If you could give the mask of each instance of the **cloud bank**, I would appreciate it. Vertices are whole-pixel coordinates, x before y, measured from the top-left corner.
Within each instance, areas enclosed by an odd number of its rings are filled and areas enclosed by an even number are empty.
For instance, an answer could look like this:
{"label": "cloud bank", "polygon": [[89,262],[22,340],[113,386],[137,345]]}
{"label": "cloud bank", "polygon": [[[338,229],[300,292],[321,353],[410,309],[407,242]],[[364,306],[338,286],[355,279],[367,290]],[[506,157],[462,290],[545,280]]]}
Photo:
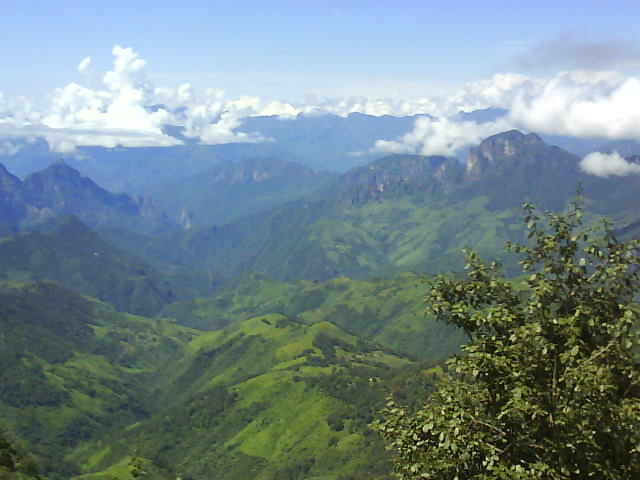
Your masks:
{"label": "cloud bank", "polygon": [[424,155],[434,155],[453,156],[458,150],[472,144],[476,144],[487,137],[508,129],[508,123],[503,120],[487,123],[465,122],[454,122],[445,118],[439,119],[433,119],[426,117],[416,119],[414,130],[406,134],[397,141],[378,140],[372,148],[372,152],[403,153],[416,153]]}
{"label": "cloud bank", "polygon": [[[267,115],[291,118],[301,115],[335,114],[343,117],[355,112],[376,116],[389,115],[401,116],[428,114],[439,118],[418,117],[412,131],[393,141],[378,141],[371,147],[374,152],[404,152],[449,155],[490,135],[513,128],[545,134],[616,139],[640,139],[640,78],[607,71],[573,70],[542,78],[507,72],[469,83],[447,97],[409,99],[357,97],[338,98],[310,97],[303,102],[289,102],[249,96],[228,99],[223,90],[212,88],[199,93],[188,83],[172,88],[154,87],[146,72],[146,62],[131,48],[115,46],[112,51],[114,67],[88,86],[75,82],[54,90],[45,97],[5,97],[0,92],[0,136],[43,136],[55,152],[70,152],[79,146],[130,147],[179,145],[182,141],[163,132],[166,125],[182,126],[185,135],[206,144],[269,141],[258,132],[246,133],[236,131],[246,117]],[[453,119],[461,111],[471,111],[491,107],[503,108],[508,112],[506,116],[492,122],[478,123]],[[635,58],[635,51],[622,45],[598,48],[590,43],[588,55],[618,59]],[[78,72],[88,80],[94,76],[91,57],[86,57],[77,65]],[[588,47],[578,43],[566,46],[567,51]],[[561,56],[569,53],[555,52]]]}
{"label": "cloud bank", "polygon": [[640,77],[628,77],[616,72],[573,71],[560,73],[548,79],[540,79],[510,74],[496,75],[490,79],[468,84],[444,104],[443,112],[450,114],[457,108],[468,111],[492,106],[506,109],[508,113],[505,117],[493,122],[480,124],[442,120],[438,122],[417,121],[414,130],[395,141],[389,142],[379,141],[373,146],[373,151],[422,153],[427,154],[450,154],[463,146],[477,143],[479,138],[510,129],[516,129],[543,134],[577,137],[593,137],[611,139],[640,139]]}

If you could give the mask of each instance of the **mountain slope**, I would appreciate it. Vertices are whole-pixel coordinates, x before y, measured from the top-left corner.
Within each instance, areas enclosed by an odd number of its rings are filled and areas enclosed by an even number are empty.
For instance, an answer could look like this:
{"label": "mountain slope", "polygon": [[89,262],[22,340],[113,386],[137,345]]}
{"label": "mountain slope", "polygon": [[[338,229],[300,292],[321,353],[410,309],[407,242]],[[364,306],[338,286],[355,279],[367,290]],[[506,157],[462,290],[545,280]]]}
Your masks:
{"label": "mountain slope", "polygon": [[0,281],[53,280],[79,292],[109,303],[119,310],[144,315],[153,315],[166,305],[180,298],[185,298],[200,291],[185,282],[181,285],[161,275],[140,260],[117,250],[73,216],[61,220],[56,228],[49,232],[22,233],[0,240]]}
{"label": "mountain slope", "polygon": [[252,475],[259,479],[299,478],[306,475],[328,478],[386,478],[390,470],[381,441],[368,427],[389,392],[399,392],[407,398],[419,399],[428,392],[439,369],[416,364],[350,334],[324,320],[308,325],[277,313],[258,316],[217,331],[202,333],[167,322],[117,313],[104,304],[82,297],[52,282],[38,282],[0,290],[0,420],[9,433],[29,448],[42,470],[50,479],[102,479],[116,476],[125,479],[144,470],[158,478],[174,478],[178,471],[188,478],[205,480],[216,476],[236,480]]}
{"label": "mountain slope", "polygon": [[310,325],[320,322],[329,321],[351,333],[376,342],[388,348],[426,360],[445,358],[457,351],[464,340],[462,332],[424,316],[423,298],[428,289],[423,276],[409,273],[405,273],[383,278],[361,281],[340,277],[322,283],[301,281],[291,284],[279,282],[261,274],[251,274],[232,284],[212,297],[191,299],[167,306],[160,315],[175,319],[177,323],[194,328],[215,330],[256,316],[278,313]]}
{"label": "mountain slope", "polygon": [[28,283],[0,290],[0,417],[4,427],[27,446],[49,479],[67,479],[77,472],[77,467],[66,456],[70,451],[106,431],[119,428],[148,416],[153,408],[153,398],[150,394],[151,386],[161,385],[161,377],[156,376],[157,369],[181,353],[182,346],[194,336],[195,332],[158,320],[154,321],[116,312],[106,305],[83,297],[52,282]]}
{"label": "mountain slope", "polygon": [[250,319],[223,330],[201,335],[190,343],[187,356],[177,364],[163,398],[174,400],[152,418],[139,423],[91,448],[82,456],[101,459],[91,467],[99,469],[118,461],[135,447],[140,454],[157,464],[172,463],[175,470],[196,479],[220,478],[237,479],[250,477],[258,479],[318,478],[387,478],[389,467],[381,441],[368,428],[376,410],[384,403],[385,392],[392,387],[394,377],[405,375],[408,362],[354,337],[325,321],[308,326],[276,314]]}
{"label": "mountain slope", "polygon": [[263,211],[295,199],[309,195],[324,185],[334,177],[330,174],[315,171],[297,164],[272,157],[243,159],[233,162],[229,162],[209,168],[189,177],[150,189],[145,192],[160,206],[177,220],[182,220],[184,226],[222,224],[234,219]]}
{"label": "mountain slope", "polygon": [[583,177],[588,217],[606,214],[624,226],[638,219],[633,192],[640,188],[639,176],[605,179],[586,175],[580,171],[579,158],[558,148],[547,145],[536,135],[510,131],[490,137],[470,152],[466,166],[459,165],[453,159],[396,155],[350,171],[318,194],[218,227],[202,228],[172,236],[170,241],[209,268],[231,278],[253,271],[265,272],[277,279],[288,281],[300,279],[325,280],[342,274],[355,279],[401,271],[451,271],[462,267],[462,248],[469,245],[488,258],[503,256],[504,241],[523,241],[521,203],[533,200],[540,208],[563,209],[574,197],[580,181]]}

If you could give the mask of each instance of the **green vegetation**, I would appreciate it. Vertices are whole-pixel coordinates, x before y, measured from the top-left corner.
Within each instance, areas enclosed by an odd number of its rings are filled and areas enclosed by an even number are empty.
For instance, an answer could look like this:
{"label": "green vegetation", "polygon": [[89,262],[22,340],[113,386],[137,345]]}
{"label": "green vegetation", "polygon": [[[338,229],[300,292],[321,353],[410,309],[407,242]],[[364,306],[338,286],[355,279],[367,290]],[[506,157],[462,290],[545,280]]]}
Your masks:
{"label": "green vegetation", "polygon": [[423,314],[424,308],[422,301],[426,286],[424,276],[410,273],[402,273],[383,278],[368,280],[354,280],[342,277],[323,282],[300,281],[293,284],[278,282],[262,274],[252,274],[244,277],[210,298],[201,298],[175,303],[165,308],[160,315],[175,319],[180,324],[194,328],[212,330],[235,324],[252,317],[273,313],[279,313],[307,324],[329,321],[347,331],[380,344],[388,348],[423,359],[445,358],[457,350],[464,339],[462,331],[435,321],[433,317],[425,319]]}
{"label": "green vegetation", "polygon": [[[597,469],[617,480],[636,474],[638,452],[618,439],[638,442],[638,384],[631,327],[636,315],[631,302],[637,271],[616,266],[637,260],[637,250],[617,244],[608,228],[599,244],[576,234],[580,212],[528,219],[532,247],[517,246],[527,238],[515,206],[525,199],[539,200],[544,207],[564,208],[578,174],[578,158],[544,144],[537,136],[513,131],[494,136],[472,151],[467,169],[451,158],[402,155],[387,157],[344,174],[310,196],[220,225],[148,236],[125,229],[145,211],[150,218],[143,231],[157,220],[153,205],[108,194],[60,163],[22,183],[0,168],[6,226],[0,230],[0,420],[10,442],[26,446],[42,476],[51,480],[210,479],[388,479],[392,472],[391,458],[372,426],[390,394],[398,405],[390,404],[382,431],[391,443],[400,474],[410,479],[429,471],[437,478],[574,478]],[[316,180],[291,182],[309,171],[285,172],[249,162],[221,166],[222,157],[205,159],[207,148],[184,146],[188,170],[154,171],[162,180],[194,173],[200,160],[219,167],[180,183],[176,195],[197,205],[198,215],[229,219],[318,187]],[[637,178],[586,180],[585,226],[604,214],[616,214],[622,236],[638,236],[638,214],[631,199],[637,194]],[[83,218],[102,228],[95,234],[76,218],[50,219],[47,204],[52,198],[61,206],[88,206]],[[0,475],[34,475],[11,446],[0,448]],[[50,220],[29,233],[16,231],[27,206],[17,192],[30,190],[33,221]],[[462,247],[505,259],[505,278],[496,264],[484,266],[473,253],[464,278]],[[531,271],[513,280],[519,265],[501,249],[507,239]],[[457,352],[465,341],[470,341],[448,367],[439,360]],[[255,148],[227,146],[232,157]],[[149,163],[162,152],[144,149],[143,158]],[[424,294],[430,298],[430,312],[424,317]],[[438,272],[447,272],[432,282],[423,280]],[[118,213],[113,204],[134,208]]]}
{"label": "green vegetation", "polygon": [[105,304],[87,299],[49,281],[5,287],[0,293],[0,366],[0,414],[8,431],[29,447],[42,473],[51,479],[81,478],[92,479],[130,478],[132,454],[151,478],[210,478],[212,472],[220,472],[226,478],[245,478],[250,474],[261,479],[296,478],[315,475],[326,479],[384,477],[391,471],[381,441],[368,427],[390,391],[412,402],[429,391],[438,372],[431,364],[417,364],[353,335],[322,319],[308,324],[278,313],[259,315],[210,332],[199,332],[161,320],[152,320],[116,312]]}
{"label": "green vegetation", "polygon": [[166,363],[181,355],[182,346],[197,333],[161,320],[152,320],[119,313],[102,303],[87,299],[50,281],[13,286],[0,291],[0,414],[4,428],[27,446],[48,478],[69,478],[78,472],[77,467],[65,457],[71,451],[90,439],[113,429],[118,429],[146,417],[152,411],[154,402],[152,391],[161,385],[162,379],[156,372]]}
{"label": "green vegetation", "polygon": [[0,480],[40,480],[41,478],[38,474],[36,465],[24,452],[20,451],[13,446],[0,431]]}
{"label": "green vegetation", "polygon": [[640,242],[619,243],[606,222],[601,238],[593,239],[594,229],[582,229],[582,211],[577,203],[568,215],[547,213],[542,220],[528,204],[526,220],[533,246],[511,245],[510,250],[525,257],[520,262],[528,276],[525,287],[518,288],[503,278],[498,263],[485,264],[470,250],[467,255],[467,277],[461,281],[438,276],[427,300],[430,309],[440,319],[462,328],[471,339],[461,354],[448,362],[449,374],[442,378],[437,391],[414,413],[390,402],[385,409],[386,420],[378,426],[393,453],[399,479],[491,479],[628,479],[640,476],[640,363],[637,355],[640,337],[636,329],[639,310],[633,302],[640,283],[638,267]]}
{"label": "green vegetation", "polygon": [[22,233],[0,240],[0,281],[11,282],[20,282],[32,280],[53,280],[77,291],[109,303],[119,310],[144,315],[154,315],[164,306],[180,298],[187,298],[206,290],[194,276],[184,278],[180,282],[159,273],[138,259],[113,247],[73,216],[61,218],[57,225],[51,232],[38,232]]}
{"label": "green vegetation", "polygon": [[[101,469],[120,462],[132,449],[158,466],[175,470],[187,478],[210,478],[212,471],[224,478],[244,478],[248,475],[261,479],[320,477],[329,479],[383,477],[390,471],[380,439],[368,428],[376,410],[384,404],[385,395],[393,390],[413,391],[415,397],[424,391],[430,378],[421,373],[422,368],[343,331],[326,321],[307,326],[277,313],[247,320],[232,326],[195,337],[187,346],[185,356],[164,372],[168,383],[159,393],[157,413],[125,430],[100,439],[74,457],[84,468]],[[396,375],[412,379],[410,388],[395,379]]]}
{"label": "green vegetation", "polygon": [[324,172],[316,172],[300,165],[273,157],[262,157],[227,162],[199,172],[195,174],[149,190],[148,194],[155,199],[156,203],[178,222],[185,213],[191,224],[199,226],[224,224],[236,219],[261,212],[293,200],[308,196],[332,180],[334,176]]}
{"label": "green vegetation", "polygon": [[[534,201],[543,208],[564,209],[573,194],[568,186],[576,185],[581,176],[578,157],[546,144],[537,135],[510,131],[491,137],[471,152],[466,168],[452,159],[403,155],[390,156],[346,173],[326,188],[315,194],[224,225],[168,234],[154,243],[152,250],[138,240],[126,237],[109,237],[121,247],[131,249],[151,264],[159,255],[181,267],[216,272],[223,277],[234,279],[246,273],[263,272],[281,281],[314,280],[322,281],[341,275],[361,279],[407,271],[437,273],[461,270],[464,262],[461,250],[469,246],[488,258],[503,258],[508,274],[517,274],[518,266],[505,255],[502,246],[506,241],[522,242],[525,238],[519,218],[519,205],[524,201]],[[622,226],[638,221],[638,213],[631,201],[638,189],[637,177],[603,178],[589,176],[584,183],[587,197],[585,215],[592,219],[606,214]]]}

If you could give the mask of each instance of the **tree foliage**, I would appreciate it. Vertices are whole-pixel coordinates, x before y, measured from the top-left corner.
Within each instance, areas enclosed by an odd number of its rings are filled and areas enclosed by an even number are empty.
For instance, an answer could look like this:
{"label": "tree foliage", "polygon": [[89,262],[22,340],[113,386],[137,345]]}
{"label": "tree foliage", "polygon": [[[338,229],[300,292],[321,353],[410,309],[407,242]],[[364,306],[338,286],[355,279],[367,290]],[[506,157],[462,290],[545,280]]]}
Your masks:
{"label": "tree foliage", "polygon": [[623,479],[640,478],[640,369],[638,358],[637,306],[633,303],[639,282],[639,242],[619,242],[606,221],[593,228],[583,226],[581,204],[578,198],[568,214],[546,212],[540,216],[531,204],[524,205],[530,245],[508,244],[507,249],[520,256],[525,276],[518,280],[506,280],[498,263],[484,264],[473,251],[467,251],[466,277],[436,276],[426,299],[429,312],[463,329],[470,338],[461,355],[452,358],[436,392],[414,413],[390,400],[378,427],[394,454],[397,476],[402,479]]}

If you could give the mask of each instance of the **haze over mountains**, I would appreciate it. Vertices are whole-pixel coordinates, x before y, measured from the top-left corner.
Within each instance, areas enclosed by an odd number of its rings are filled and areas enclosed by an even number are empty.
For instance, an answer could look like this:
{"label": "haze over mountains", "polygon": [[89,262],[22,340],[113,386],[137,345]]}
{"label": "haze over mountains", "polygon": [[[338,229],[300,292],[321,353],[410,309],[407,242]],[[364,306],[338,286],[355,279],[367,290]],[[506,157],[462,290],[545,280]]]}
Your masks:
{"label": "haze over mountains", "polygon": [[[146,471],[153,478],[211,479],[214,471],[227,479],[388,478],[390,468],[381,442],[369,426],[390,392],[412,404],[427,395],[441,371],[440,361],[458,350],[464,334],[423,315],[424,276],[463,269],[462,247],[471,246],[487,258],[501,257],[506,240],[524,241],[521,202],[534,201],[540,208],[563,209],[571,202],[582,180],[588,223],[604,215],[614,220],[622,236],[640,237],[637,196],[640,186],[638,144],[629,140],[600,146],[598,175],[591,174],[582,157],[551,144],[537,134],[511,130],[492,135],[467,149],[463,159],[442,155],[355,153],[386,135],[390,140],[403,135],[416,119],[354,115],[348,117],[256,118],[242,127],[274,138],[274,142],[213,147],[193,144],[161,148],[84,148],[60,161],[35,140],[0,165],[0,375],[0,420],[11,441],[27,448],[41,473],[52,479],[134,478],[132,472]],[[493,121],[502,112],[476,112],[476,121]],[[507,272],[516,273],[514,260],[506,261]],[[12,173],[19,164],[22,179]]]}

